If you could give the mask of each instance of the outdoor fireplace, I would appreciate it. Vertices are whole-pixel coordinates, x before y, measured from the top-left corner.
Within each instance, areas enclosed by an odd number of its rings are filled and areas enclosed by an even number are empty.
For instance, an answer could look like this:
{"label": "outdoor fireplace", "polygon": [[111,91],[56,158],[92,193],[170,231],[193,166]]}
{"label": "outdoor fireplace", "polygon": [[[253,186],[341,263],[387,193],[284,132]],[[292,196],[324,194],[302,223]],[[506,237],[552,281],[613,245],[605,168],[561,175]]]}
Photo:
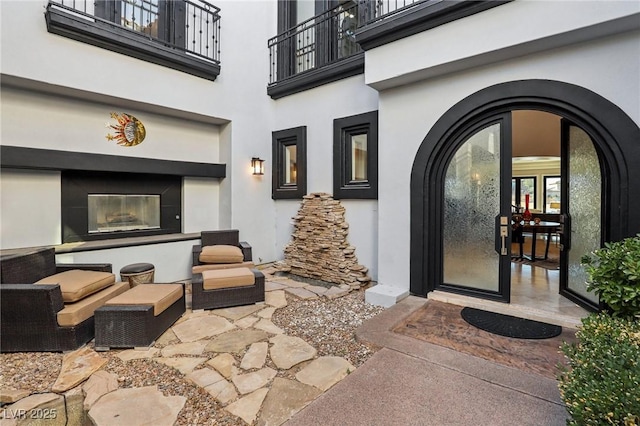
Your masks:
{"label": "outdoor fireplace", "polygon": [[181,233],[182,178],[177,176],[149,174],[66,171],[62,173],[62,239],[63,243],[176,233]]}
{"label": "outdoor fireplace", "polygon": [[88,230],[89,234],[96,233],[160,229],[160,195],[120,194],[88,194]]}

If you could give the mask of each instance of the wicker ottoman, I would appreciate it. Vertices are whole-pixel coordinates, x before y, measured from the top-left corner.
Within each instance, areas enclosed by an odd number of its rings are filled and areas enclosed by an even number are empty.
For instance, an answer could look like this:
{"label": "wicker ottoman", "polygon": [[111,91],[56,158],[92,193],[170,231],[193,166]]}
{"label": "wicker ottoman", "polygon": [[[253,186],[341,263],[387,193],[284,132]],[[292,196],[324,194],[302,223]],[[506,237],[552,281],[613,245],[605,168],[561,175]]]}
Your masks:
{"label": "wicker ottoman", "polygon": [[94,314],[95,322],[95,351],[108,350],[112,348],[125,348],[148,347],[172,325],[185,311],[185,299],[184,286],[180,284],[142,284],[107,301],[104,306],[97,309]]}
{"label": "wicker ottoman", "polygon": [[230,268],[232,269],[209,270],[194,274],[192,278],[192,309],[215,309],[265,302],[265,278],[263,273],[256,269],[242,268]]}
{"label": "wicker ottoman", "polygon": [[126,266],[120,269],[121,281],[128,281],[132,288],[140,284],[152,283],[154,279],[154,275],[155,269],[154,265],[150,263],[134,263]]}

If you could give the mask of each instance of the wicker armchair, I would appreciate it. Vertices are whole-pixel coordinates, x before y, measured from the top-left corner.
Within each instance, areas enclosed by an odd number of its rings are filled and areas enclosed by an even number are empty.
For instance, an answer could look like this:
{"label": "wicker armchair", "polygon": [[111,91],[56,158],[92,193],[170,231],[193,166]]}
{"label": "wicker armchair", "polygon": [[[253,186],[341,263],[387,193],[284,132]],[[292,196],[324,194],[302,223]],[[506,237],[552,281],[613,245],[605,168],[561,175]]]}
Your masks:
{"label": "wicker armchair", "polygon": [[[217,231],[201,231],[201,245],[194,245],[192,251],[192,257],[193,273],[199,273],[205,266],[217,267],[217,266],[226,268],[242,266],[252,268],[252,248],[250,244],[243,241],[239,241],[239,230],[219,230]],[[208,265],[200,261],[200,255],[204,246],[226,245],[238,247],[242,251],[243,257],[243,262],[236,264]]]}
{"label": "wicker armchair", "polygon": [[[254,265],[252,261],[252,247],[246,242],[239,241],[239,230],[220,230],[218,231],[202,231],[201,236],[201,245],[193,246],[192,254],[193,258],[192,279],[192,309],[212,309],[236,306],[265,301],[265,276],[259,271],[254,269]],[[203,271],[214,269],[231,269],[233,268],[250,268],[255,276],[255,285],[240,287],[209,289],[204,289]],[[234,263],[207,263],[200,260],[203,247],[220,245],[237,247],[241,250],[243,259]]]}
{"label": "wicker armchair", "polygon": [[57,324],[57,313],[65,307],[59,284],[45,285],[33,285],[36,281],[66,270],[79,269],[108,272],[112,271],[112,264],[75,264],[55,265],[55,252],[53,248],[46,248],[0,257],[0,337],[0,352],[47,351],[66,351],[76,349],[94,338],[94,316],[73,327],[62,327]]}

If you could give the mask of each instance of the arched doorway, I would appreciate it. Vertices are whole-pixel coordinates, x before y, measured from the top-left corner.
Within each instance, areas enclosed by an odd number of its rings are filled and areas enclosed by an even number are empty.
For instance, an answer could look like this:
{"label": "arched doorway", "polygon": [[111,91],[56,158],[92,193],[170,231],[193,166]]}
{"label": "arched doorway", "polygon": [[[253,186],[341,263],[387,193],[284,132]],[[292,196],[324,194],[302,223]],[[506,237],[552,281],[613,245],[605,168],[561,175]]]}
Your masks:
{"label": "arched doorway", "polygon": [[[535,110],[553,113],[565,119],[566,137],[571,137],[571,129],[577,129],[591,141],[600,173],[600,243],[617,240],[640,233],[640,215],[631,213],[639,209],[640,190],[632,183],[640,181],[640,129],[622,110],[602,97],[586,89],[566,83],[546,80],[528,80],[504,83],[487,88],[469,96],[450,109],[436,122],[423,141],[417,153],[413,166],[411,180],[411,293],[424,296],[430,291],[438,289],[509,302],[508,259],[500,258],[492,264],[480,265],[478,270],[489,269],[485,283],[493,288],[470,285],[449,285],[445,279],[447,250],[444,242],[449,238],[444,215],[456,210],[448,200],[445,185],[452,161],[464,146],[474,139],[483,147],[492,147],[478,151],[483,164],[493,168],[493,189],[482,194],[482,200],[488,202],[494,194],[494,205],[488,207],[493,213],[474,210],[484,222],[484,235],[485,243],[494,238],[499,253],[501,221],[509,215],[509,203],[504,195],[510,190],[510,145],[507,140],[511,133],[511,112],[515,110]],[[579,290],[565,286],[565,296],[591,309],[597,309],[597,305]],[[472,234],[469,239],[474,245],[477,241]],[[501,149],[499,155],[493,155],[499,145]],[[563,270],[561,273],[567,281],[567,271]],[[486,245],[477,249],[487,251]]]}

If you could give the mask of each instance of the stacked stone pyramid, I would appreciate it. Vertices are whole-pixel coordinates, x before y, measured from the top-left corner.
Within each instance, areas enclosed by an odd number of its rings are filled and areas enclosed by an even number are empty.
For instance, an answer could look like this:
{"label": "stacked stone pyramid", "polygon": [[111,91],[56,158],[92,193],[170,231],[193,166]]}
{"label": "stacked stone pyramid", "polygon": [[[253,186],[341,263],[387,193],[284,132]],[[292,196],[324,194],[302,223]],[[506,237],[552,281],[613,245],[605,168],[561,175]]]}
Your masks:
{"label": "stacked stone pyramid", "polygon": [[346,284],[354,288],[358,288],[369,283],[372,279],[367,274],[368,268],[359,264],[355,252],[356,248],[349,244],[347,239],[349,226],[345,219],[345,208],[328,193],[312,193],[304,196],[301,206],[297,214],[293,219],[294,230],[292,236],[292,240],[284,249],[284,261],[279,263],[278,269],[300,276],[336,284]]}

